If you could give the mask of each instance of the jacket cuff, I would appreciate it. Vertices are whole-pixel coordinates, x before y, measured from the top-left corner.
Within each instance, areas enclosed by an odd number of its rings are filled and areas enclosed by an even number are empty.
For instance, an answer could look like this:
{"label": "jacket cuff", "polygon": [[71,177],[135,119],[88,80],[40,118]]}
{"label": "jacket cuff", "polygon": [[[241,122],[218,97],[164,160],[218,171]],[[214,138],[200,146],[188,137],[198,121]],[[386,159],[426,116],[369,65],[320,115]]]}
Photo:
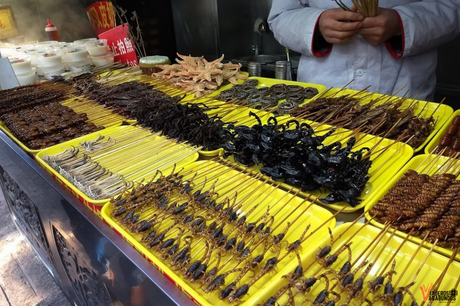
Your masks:
{"label": "jacket cuff", "polygon": [[395,10],[392,11],[395,11],[398,17],[400,24],[401,31],[401,35],[399,36],[395,36],[386,41],[386,47],[387,49],[394,59],[398,59],[402,58],[404,54],[405,44],[405,38],[404,25],[401,17],[399,13]]}
{"label": "jacket cuff", "polygon": [[312,54],[316,57],[324,57],[328,55],[331,52],[332,48],[332,44],[328,43],[321,34],[319,28],[319,20],[322,14],[317,18],[315,25],[314,30],[312,37],[311,48]]}

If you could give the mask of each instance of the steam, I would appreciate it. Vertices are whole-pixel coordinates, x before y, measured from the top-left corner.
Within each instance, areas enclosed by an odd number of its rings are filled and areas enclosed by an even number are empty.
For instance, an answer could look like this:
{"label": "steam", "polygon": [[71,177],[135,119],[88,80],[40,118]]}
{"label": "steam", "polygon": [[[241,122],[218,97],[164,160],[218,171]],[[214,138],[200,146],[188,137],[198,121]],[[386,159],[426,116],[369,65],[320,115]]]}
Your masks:
{"label": "steam", "polygon": [[57,27],[61,41],[66,41],[70,42],[75,40],[92,37],[96,37],[86,13],[85,1],[89,6],[93,1],[68,0],[64,1],[54,0],[0,0],[1,5],[11,5],[15,21],[21,36],[24,36],[26,41],[34,42],[47,40],[44,29],[47,23],[46,19],[50,18],[52,24]]}

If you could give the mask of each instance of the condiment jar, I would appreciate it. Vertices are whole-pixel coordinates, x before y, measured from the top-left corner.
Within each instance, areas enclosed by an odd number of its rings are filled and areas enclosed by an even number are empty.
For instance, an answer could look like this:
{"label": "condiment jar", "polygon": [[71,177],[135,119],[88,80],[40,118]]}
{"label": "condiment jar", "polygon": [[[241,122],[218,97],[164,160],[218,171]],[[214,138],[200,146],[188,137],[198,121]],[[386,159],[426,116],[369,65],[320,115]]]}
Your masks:
{"label": "condiment jar", "polygon": [[162,70],[156,66],[159,65],[168,65],[171,63],[168,57],[166,56],[161,56],[157,55],[155,56],[149,56],[140,58],[139,62],[139,66],[143,73],[147,75],[152,75],[152,73],[156,73],[161,71]]}

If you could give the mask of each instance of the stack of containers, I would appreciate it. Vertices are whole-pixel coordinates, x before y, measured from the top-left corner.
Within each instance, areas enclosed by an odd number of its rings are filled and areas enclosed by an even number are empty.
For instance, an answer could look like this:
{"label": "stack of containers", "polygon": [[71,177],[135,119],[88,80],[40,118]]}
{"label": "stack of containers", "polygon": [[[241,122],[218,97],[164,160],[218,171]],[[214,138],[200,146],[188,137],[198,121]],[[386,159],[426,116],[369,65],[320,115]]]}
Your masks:
{"label": "stack of containers", "polygon": [[65,68],[62,57],[63,57],[63,50],[56,48],[48,48],[43,51],[37,53],[38,63],[37,70],[41,70],[45,79],[51,80],[55,76],[59,76],[65,72]]}
{"label": "stack of containers", "polygon": [[92,61],[95,66],[97,67],[113,63],[114,61],[114,54],[109,52],[106,39],[100,39],[98,40],[91,41],[87,43],[86,42],[86,47]]}
{"label": "stack of containers", "polygon": [[86,49],[85,45],[77,44],[70,44],[63,48],[64,62],[67,66],[69,70],[74,72],[89,71],[91,65],[91,61],[88,57],[88,52]]}
{"label": "stack of containers", "polygon": [[8,57],[17,79],[20,85],[25,85],[33,83],[36,81],[36,74],[32,67],[30,56],[24,53],[16,53],[15,56]]}

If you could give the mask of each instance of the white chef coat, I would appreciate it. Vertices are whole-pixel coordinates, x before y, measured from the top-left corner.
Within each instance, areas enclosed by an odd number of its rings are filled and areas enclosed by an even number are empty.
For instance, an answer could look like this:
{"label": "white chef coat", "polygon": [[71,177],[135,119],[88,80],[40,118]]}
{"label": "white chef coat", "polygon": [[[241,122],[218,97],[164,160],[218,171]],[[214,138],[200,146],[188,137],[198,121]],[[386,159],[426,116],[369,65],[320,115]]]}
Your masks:
{"label": "white chef coat", "polygon": [[[404,85],[408,86],[399,95],[403,95],[405,90],[409,90],[411,95],[419,94],[418,99],[429,100],[433,99],[436,82],[437,51],[436,47],[452,39],[460,33],[460,0],[380,0],[380,7],[393,8],[399,15],[402,27],[402,48],[400,54],[395,53],[389,43],[373,46],[357,34],[350,43],[333,45],[329,54],[320,57],[313,50],[313,36],[318,19],[324,10],[338,7],[334,0],[273,0],[272,6],[268,20],[271,29],[274,33],[275,37],[282,45],[302,54],[298,71],[298,81],[313,83],[317,83],[340,88],[353,79],[355,80],[348,88],[361,90],[370,85],[369,90],[387,94],[392,94]],[[352,6],[351,0],[343,0],[348,7]]]}

